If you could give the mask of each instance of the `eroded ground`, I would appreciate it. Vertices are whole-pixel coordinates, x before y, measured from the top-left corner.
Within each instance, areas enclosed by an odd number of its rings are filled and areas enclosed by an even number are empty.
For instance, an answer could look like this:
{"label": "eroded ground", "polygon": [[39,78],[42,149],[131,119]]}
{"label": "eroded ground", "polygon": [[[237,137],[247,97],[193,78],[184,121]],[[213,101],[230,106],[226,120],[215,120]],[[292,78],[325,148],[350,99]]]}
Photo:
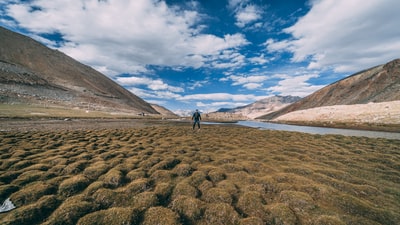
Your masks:
{"label": "eroded ground", "polygon": [[162,123],[157,125],[98,129],[85,128],[69,130],[12,130],[0,132],[0,201],[10,198],[17,208],[9,212],[0,214],[0,224],[242,224],[400,224],[400,141],[329,135],[313,135],[291,132],[259,130],[245,127],[205,125],[200,132],[192,132],[190,125]]}

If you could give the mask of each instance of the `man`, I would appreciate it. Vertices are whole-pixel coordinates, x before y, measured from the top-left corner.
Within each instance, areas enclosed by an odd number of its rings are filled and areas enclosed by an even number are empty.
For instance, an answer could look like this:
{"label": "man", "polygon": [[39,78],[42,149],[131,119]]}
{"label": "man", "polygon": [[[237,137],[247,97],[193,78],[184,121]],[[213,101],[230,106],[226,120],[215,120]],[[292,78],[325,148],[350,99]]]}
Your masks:
{"label": "man", "polygon": [[193,122],[194,120],[193,126],[193,131],[195,128],[195,126],[197,122],[198,128],[199,130],[200,128],[200,123],[201,117],[200,113],[196,108],[196,110],[193,115],[192,118]]}

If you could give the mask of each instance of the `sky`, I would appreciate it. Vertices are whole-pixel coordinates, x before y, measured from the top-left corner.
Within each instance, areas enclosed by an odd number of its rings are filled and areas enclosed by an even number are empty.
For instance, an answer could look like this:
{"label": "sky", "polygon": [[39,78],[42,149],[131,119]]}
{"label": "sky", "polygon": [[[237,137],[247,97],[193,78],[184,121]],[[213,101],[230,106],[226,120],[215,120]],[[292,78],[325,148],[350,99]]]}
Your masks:
{"label": "sky", "polygon": [[0,5],[0,26],[31,37],[51,48],[56,49],[97,70],[148,102],[160,105],[181,115],[198,109],[203,112],[211,112],[223,108],[232,108],[249,104],[264,98],[276,95],[288,95],[304,97],[327,85],[355,73],[400,57],[400,1],[395,0],[196,0],[21,0],[1,0]]}

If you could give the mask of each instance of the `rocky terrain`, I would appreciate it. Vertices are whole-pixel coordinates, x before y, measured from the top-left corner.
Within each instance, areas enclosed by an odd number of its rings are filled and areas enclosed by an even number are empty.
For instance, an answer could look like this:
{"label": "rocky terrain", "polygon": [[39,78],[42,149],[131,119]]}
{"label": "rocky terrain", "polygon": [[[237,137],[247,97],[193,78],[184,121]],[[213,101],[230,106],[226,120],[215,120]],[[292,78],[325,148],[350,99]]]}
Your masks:
{"label": "rocky terrain", "polygon": [[104,75],[88,66],[82,64],[62,53],[56,50],[52,50],[32,39],[0,27],[0,37],[1,41],[0,48],[0,103],[7,104],[17,104],[22,103],[28,105],[38,105],[50,107],[78,108],[99,111],[116,111],[134,113],[159,114],[151,105],[122,87]]}
{"label": "rocky terrain", "polygon": [[166,108],[162,106],[154,104],[151,104],[151,105],[155,110],[161,114],[163,118],[178,118],[179,116],[174,113]]}
{"label": "rocky terrain", "polygon": [[[258,119],[266,120],[285,121],[322,121],[339,122],[344,121],[372,123],[386,123],[399,124],[397,105],[400,98],[400,58],[385,64],[360,72],[327,86],[304,98],[296,102],[277,111],[258,117]],[[383,103],[381,104],[373,104],[375,103]]]}
{"label": "rocky terrain", "polygon": [[210,114],[211,117],[215,116],[220,117],[229,117],[228,114],[236,114],[230,116],[235,118],[239,117],[240,118],[253,119],[271,112],[274,112],[297,101],[299,101],[301,98],[297,96],[272,96],[244,106],[238,107],[231,109],[221,109],[214,113]]}
{"label": "rocky terrain", "polygon": [[310,109],[304,110],[300,110],[285,114],[273,120],[274,121],[311,121],[315,120],[327,122],[333,121],[348,122],[352,122],[367,123],[375,121],[386,124],[400,123],[400,101],[390,101],[392,102],[372,103],[365,104],[345,105],[341,105],[318,107]]}

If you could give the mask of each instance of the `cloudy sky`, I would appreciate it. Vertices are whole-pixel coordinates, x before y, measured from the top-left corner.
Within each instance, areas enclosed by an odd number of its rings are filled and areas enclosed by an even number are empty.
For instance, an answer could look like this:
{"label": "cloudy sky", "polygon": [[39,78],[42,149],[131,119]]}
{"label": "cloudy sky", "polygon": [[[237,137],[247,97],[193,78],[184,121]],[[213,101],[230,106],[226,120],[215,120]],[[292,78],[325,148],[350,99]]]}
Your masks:
{"label": "cloudy sky", "polygon": [[198,109],[204,112],[244,105],[272,95],[290,95],[303,97],[333,82],[359,71],[400,57],[400,1],[395,0],[227,0],[47,0],[1,0],[0,5],[0,26],[30,36],[51,48],[57,49],[103,73],[146,101],[161,105],[175,112]]}

